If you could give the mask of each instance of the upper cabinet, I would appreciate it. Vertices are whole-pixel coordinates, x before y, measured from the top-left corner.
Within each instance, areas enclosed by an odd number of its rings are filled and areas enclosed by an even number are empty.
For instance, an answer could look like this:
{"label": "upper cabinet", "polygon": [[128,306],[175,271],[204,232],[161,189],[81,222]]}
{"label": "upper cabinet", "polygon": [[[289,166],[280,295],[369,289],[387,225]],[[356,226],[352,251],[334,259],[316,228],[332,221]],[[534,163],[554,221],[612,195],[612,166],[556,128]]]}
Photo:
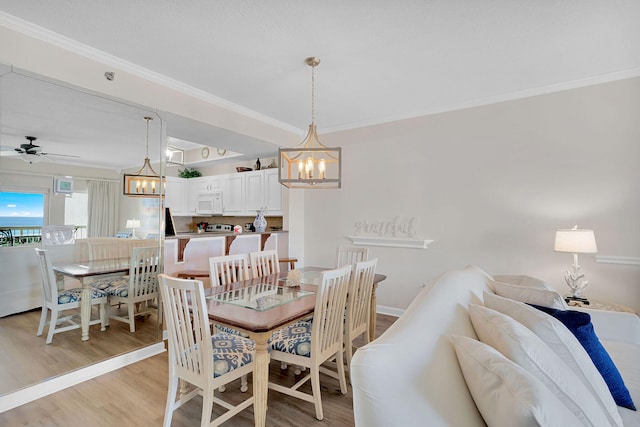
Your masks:
{"label": "upper cabinet", "polygon": [[224,216],[255,216],[258,210],[265,206],[267,207],[266,216],[280,216],[283,214],[282,209],[282,187],[278,180],[278,170],[274,168],[255,171],[225,175],[223,196],[224,212]]}
{"label": "upper cabinet", "polygon": [[222,215],[227,216],[255,216],[258,210],[265,206],[267,207],[266,216],[279,216],[283,215],[282,204],[282,187],[278,180],[278,168],[263,169],[264,170],[187,179],[172,177],[166,177],[166,191],[165,206],[170,207],[173,216],[186,216],[211,215],[219,213],[199,208],[199,201],[206,201],[222,192]]}

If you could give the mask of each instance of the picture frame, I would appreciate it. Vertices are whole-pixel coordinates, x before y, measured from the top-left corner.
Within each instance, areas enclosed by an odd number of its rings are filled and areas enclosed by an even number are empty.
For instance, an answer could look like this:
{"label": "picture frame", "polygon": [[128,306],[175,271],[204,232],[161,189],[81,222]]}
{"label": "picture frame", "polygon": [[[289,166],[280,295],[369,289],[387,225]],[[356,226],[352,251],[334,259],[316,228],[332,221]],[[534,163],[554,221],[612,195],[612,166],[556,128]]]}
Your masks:
{"label": "picture frame", "polygon": [[59,177],[54,177],[54,193],[57,194],[64,194],[64,195],[73,193],[73,177],[69,176]]}

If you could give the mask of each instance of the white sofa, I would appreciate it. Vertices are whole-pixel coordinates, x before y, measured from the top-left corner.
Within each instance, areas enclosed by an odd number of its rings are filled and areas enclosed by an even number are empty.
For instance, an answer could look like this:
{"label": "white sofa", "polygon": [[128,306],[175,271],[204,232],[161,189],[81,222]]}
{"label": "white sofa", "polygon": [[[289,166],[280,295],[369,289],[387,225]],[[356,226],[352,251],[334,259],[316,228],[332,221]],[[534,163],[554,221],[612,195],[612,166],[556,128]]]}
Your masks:
{"label": "white sofa", "polygon": [[[477,267],[471,266],[464,269],[448,272],[436,279],[418,295],[400,318],[381,337],[356,351],[351,364],[355,421],[357,426],[365,427],[414,426],[483,426],[485,422],[469,390],[456,356],[452,336],[464,336],[478,339],[468,313],[469,304],[483,305],[483,292],[493,293],[492,277]],[[640,321],[635,314],[584,309],[590,314],[596,333],[618,368],[636,405],[640,404]],[[617,407],[624,426],[640,426],[640,412]]]}

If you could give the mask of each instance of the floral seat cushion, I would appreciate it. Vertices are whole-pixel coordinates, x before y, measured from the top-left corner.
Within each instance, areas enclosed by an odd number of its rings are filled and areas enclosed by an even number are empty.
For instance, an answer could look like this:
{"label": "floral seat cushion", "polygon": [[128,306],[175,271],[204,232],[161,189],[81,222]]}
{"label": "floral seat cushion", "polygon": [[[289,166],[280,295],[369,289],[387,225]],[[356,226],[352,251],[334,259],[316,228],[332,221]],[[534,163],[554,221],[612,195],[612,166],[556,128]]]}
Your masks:
{"label": "floral seat cushion", "polygon": [[[81,297],[82,288],[74,288],[61,291],[58,294],[58,304],[66,304],[79,301]],[[93,299],[105,297],[106,293],[94,288],[92,290],[92,294],[91,298]]]}
{"label": "floral seat cushion", "polygon": [[302,356],[310,357],[311,343],[311,331],[312,325],[310,322],[300,321],[283,328],[275,332],[271,340],[271,348],[274,350]]}
{"label": "floral seat cushion", "polygon": [[98,280],[92,283],[93,288],[104,292],[108,294],[111,288],[120,286],[124,284],[128,284],[128,279],[121,279],[123,278],[115,280],[111,279],[106,279]]}
{"label": "floral seat cushion", "polygon": [[214,361],[214,377],[217,377],[252,362],[255,351],[255,342],[251,340],[235,335],[223,333],[219,333],[212,336],[211,340],[212,342]]}

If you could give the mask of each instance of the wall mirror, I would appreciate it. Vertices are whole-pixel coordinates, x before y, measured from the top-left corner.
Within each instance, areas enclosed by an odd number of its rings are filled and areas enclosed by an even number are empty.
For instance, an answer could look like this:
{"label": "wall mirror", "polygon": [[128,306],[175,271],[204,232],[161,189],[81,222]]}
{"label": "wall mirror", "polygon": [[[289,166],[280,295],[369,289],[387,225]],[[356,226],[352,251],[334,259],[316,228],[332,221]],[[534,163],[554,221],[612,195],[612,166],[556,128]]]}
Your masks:
{"label": "wall mirror", "polygon": [[[49,190],[46,196],[45,224],[60,224],[64,219],[65,195],[53,195],[52,190],[55,175],[74,175],[74,191],[87,192],[87,182],[94,178],[122,184],[122,167],[133,172],[141,167],[145,159],[146,127],[144,116],[154,117],[149,127],[148,150],[152,163],[163,162],[166,136],[162,119],[151,110],[93,94],[65,85],[5,67],[0,78],[0,145],[17,147],[26,142],[25,136],[36,136],[42,151],[61,155],[31,163],[12,156],[0,156],[0,191],[39,189]],[[39,244],[0,247],[0,270],[3,277],[0,284],[3,311],[0,320],[0,396],[92,364],[159,342],[161,336],[156,316],[137,320],[136,333],[130,333],[127,324],[112,320],[107,332],[100,332],[99,324],[90,328],[90,341],[80,341],[80,330],[56,334],[51,344],[45,344],[46,334],[36,337],[40,313],[39,309],[8,314],[7,306],[20,299],[26,288],[39,300],[41,288],[34,248]],[[120,197],[118,227],[124,229],[126,220],[143,214],[149,217],[156,217],[156,228],[160,231],[162,201],[158,199],[128,198]],[[156,171],[163,175],[165,166],[161,164]],[[157,246],[163,247],[160,239]]]}

